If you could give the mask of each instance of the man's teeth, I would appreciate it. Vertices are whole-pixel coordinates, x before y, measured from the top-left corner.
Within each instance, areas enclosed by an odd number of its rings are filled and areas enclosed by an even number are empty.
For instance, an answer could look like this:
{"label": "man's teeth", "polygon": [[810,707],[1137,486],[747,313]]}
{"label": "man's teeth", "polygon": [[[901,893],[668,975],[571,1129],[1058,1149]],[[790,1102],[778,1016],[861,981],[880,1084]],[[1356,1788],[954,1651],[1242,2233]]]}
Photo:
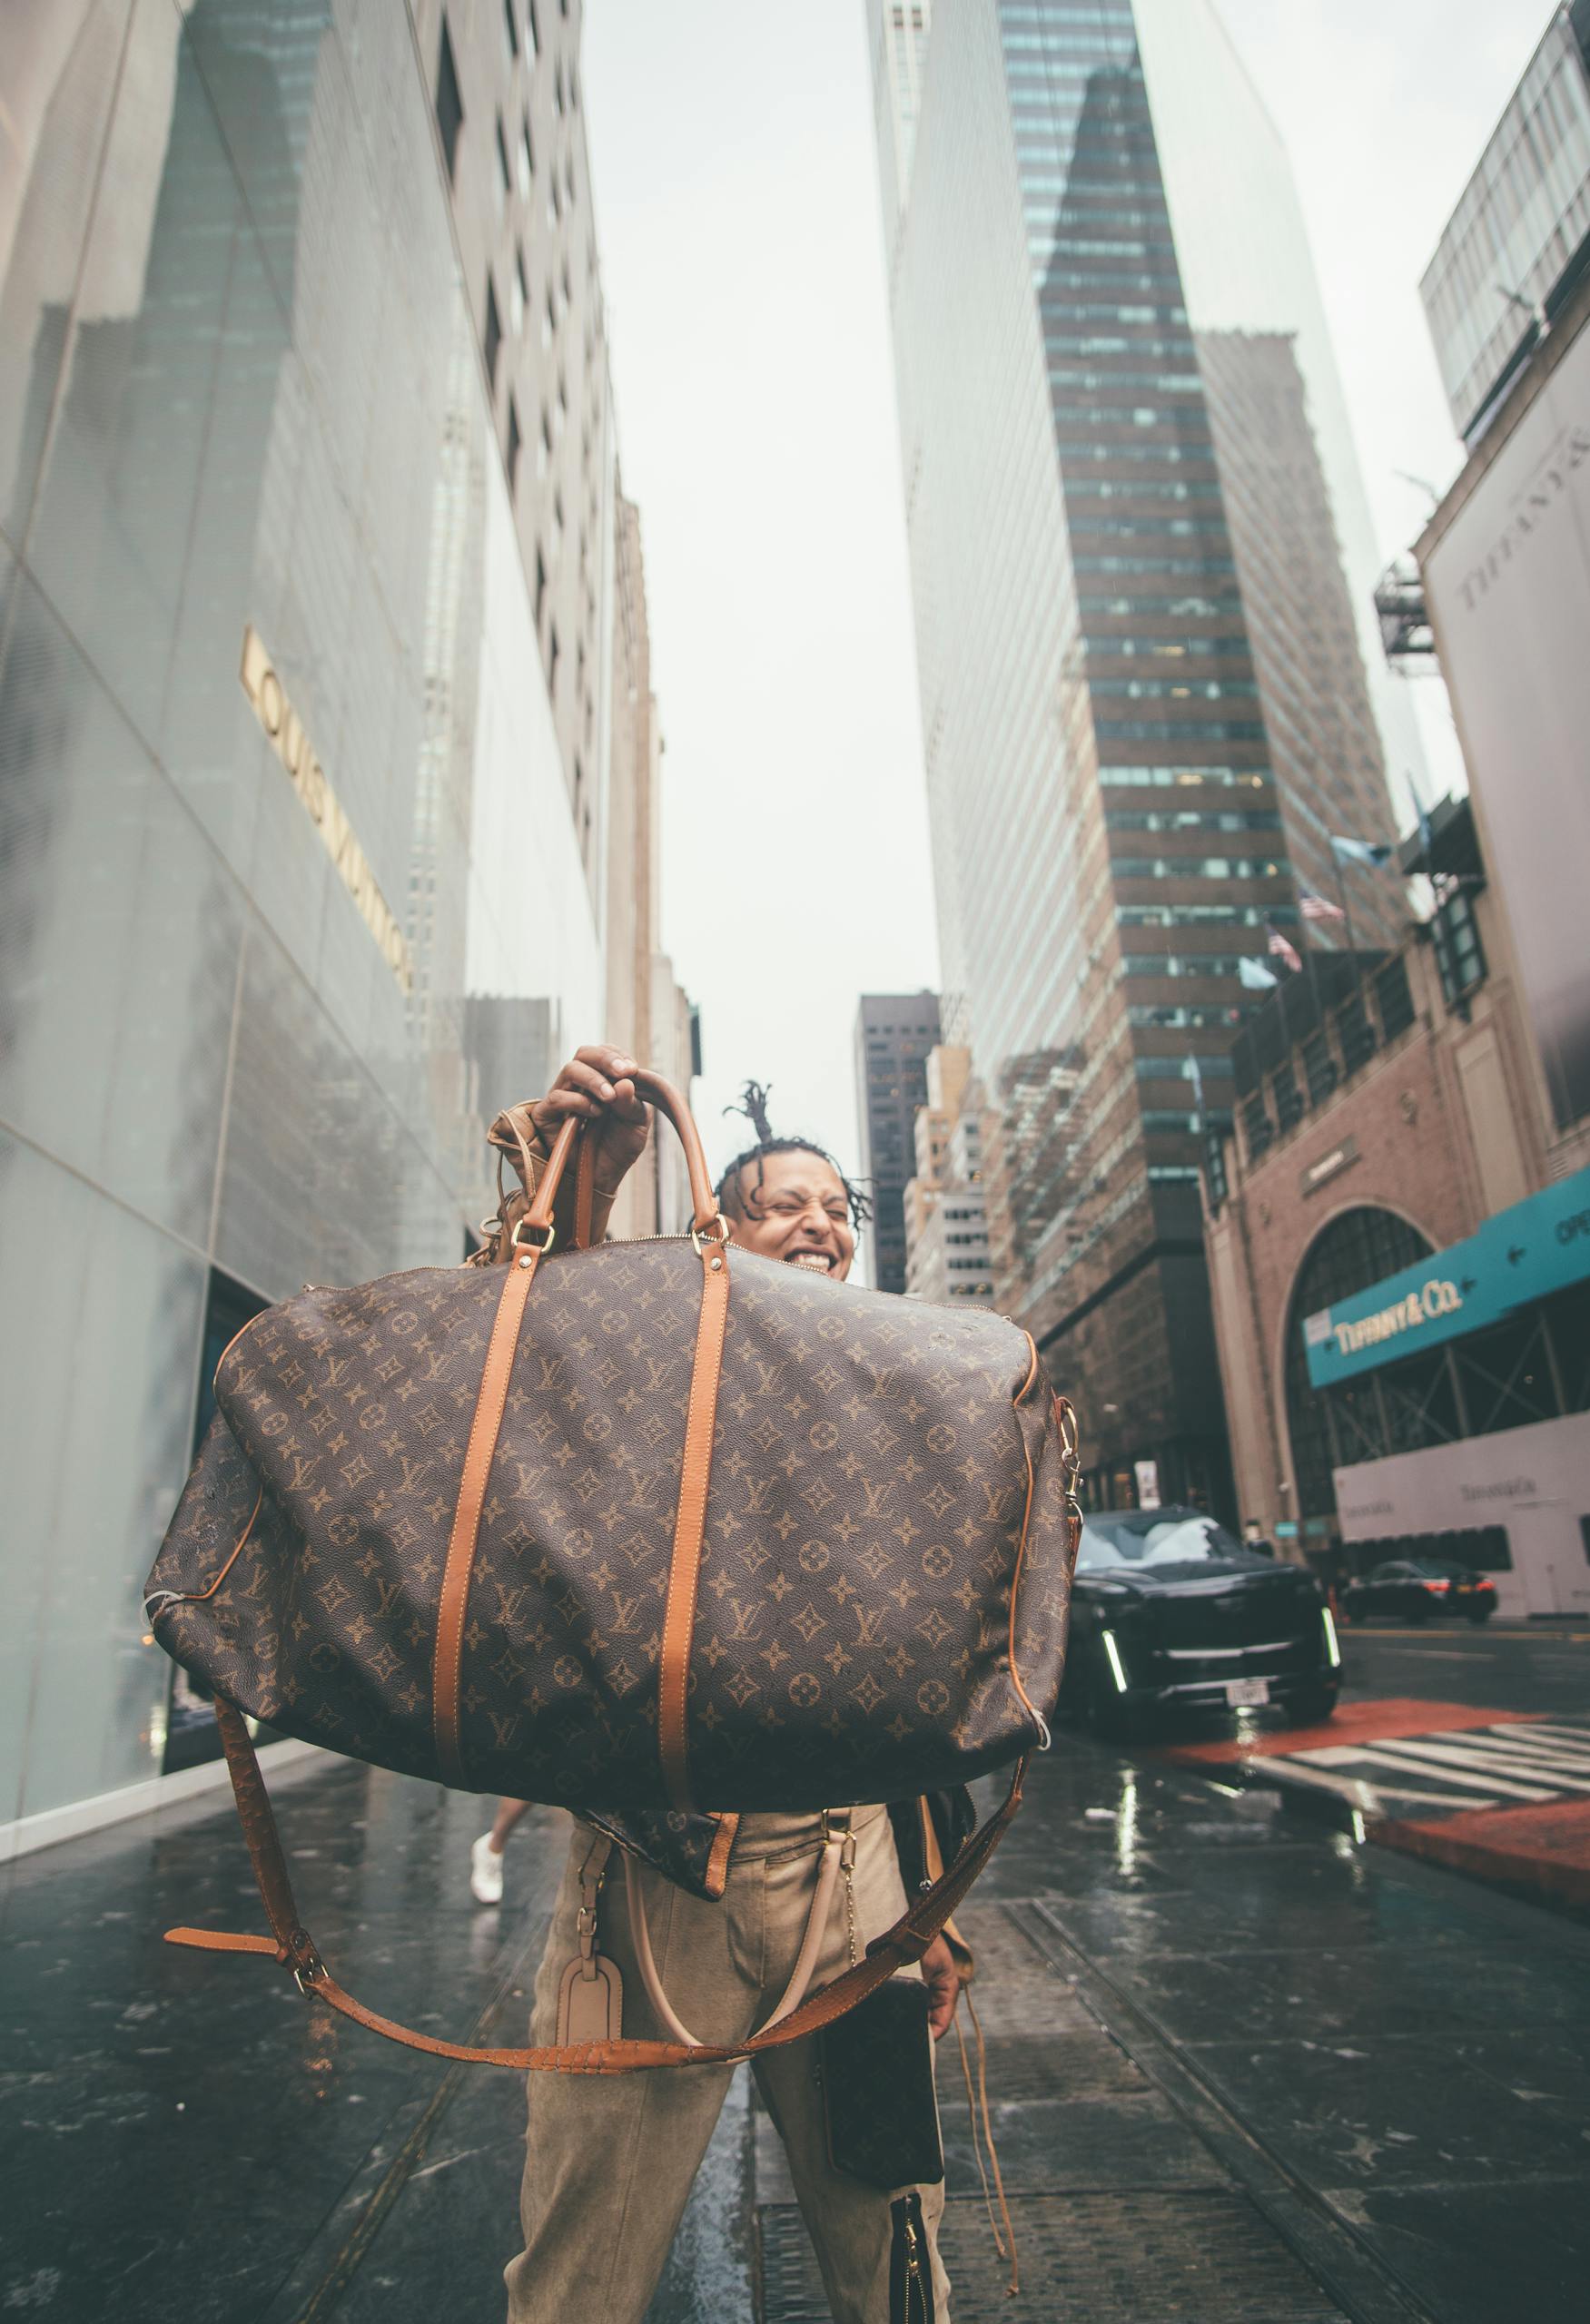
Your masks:
{"label": "man's teeth", "polygon": [[795,1254],[787,1263],[811,1270],[825,1273],[831,1272],[832,1261],[827,1256],[817,1252],[807,1251]]}

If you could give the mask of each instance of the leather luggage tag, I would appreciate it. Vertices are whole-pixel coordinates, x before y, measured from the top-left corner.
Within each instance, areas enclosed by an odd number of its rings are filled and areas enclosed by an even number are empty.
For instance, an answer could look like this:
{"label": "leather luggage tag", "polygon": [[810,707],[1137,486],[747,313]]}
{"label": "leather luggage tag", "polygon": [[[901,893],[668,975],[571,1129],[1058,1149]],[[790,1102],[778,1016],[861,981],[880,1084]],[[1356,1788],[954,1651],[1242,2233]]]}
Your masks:
{"label": "leather luggage tag", "polygon": [[614,1962],[594,1953],[578,1955],[566,1965],[560,1979],[556,2041],[558,2046],[620,2039],[622,2007],[622,1980]]}
{"label": "leather luggage tag", "polygon": [[597,1905],[611,1842],[597,1836],[580,1869],[581,1904],[577,1915],[578,1951],[565,1965],[559,1981],[556,2038],[558,2046],[620,2039],[622,2017],[622,1978],[616,1965],[597,1950]]}

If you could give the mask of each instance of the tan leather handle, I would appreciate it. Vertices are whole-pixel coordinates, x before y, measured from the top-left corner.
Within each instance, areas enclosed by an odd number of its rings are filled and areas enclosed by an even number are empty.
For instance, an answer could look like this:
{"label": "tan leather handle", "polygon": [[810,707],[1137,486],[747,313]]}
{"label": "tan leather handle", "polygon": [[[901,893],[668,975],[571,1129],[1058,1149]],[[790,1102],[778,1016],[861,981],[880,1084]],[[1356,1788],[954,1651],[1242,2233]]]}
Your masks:
{"label": "tan leather handle", "polygon": [[[718,1207],[702,1141],[685,1097],[670,1083],[644,1067],[630,1076],[638,1093],[668,1118],[684,1148],[691,1192],[694,1225],[699,1232],[709,1230],[718,1216]],[[528,1215],[528,1224],[538,1230],[550,1225],[555,1200],[568,1161],[572,1140],[568,1133],[578,1131],[581,1125],[571,1120],[562,1126]]]}

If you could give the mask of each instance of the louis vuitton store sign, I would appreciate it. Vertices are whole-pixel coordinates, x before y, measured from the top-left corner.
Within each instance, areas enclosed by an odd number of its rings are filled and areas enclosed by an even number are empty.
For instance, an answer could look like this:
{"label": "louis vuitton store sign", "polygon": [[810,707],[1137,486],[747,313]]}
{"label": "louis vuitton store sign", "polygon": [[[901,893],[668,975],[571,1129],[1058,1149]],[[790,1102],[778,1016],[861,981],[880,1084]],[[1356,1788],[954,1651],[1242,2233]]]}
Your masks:
{"label": "louis vuitton store sign", "polygon": [[406,939],[378,883],[375,874],[309,740],[301,720],[290,701],[266,646],[251,624],[244,630],[240,676],[244,692],[351,898],[404,994],[412,992],[412,965]]}

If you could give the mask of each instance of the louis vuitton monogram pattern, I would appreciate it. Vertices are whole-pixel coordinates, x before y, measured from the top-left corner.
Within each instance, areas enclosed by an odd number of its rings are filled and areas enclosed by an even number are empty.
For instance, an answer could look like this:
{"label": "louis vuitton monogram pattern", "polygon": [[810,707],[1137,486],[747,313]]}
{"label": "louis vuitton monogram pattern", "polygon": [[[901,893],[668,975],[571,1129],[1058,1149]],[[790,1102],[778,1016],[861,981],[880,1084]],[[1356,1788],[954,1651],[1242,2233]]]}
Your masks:
{"label": "louis vuitton monogram pattern", "polygon": [[[1012,1757],[1034,1733],[1010,1679],[1011,1591],[1021,1560],[1014,1643],[1026,1692],[1046,1712],[1058,1691],[1071,1577],[1064,1485],[1050,1390],[1025,1334],[997,1317],[918,1307],[736,1250],[691,1664],[687,1739],[695,1798],[716,1809],[799,1808],[907,1796],[973,1777]],[[214,1597],[155,1611],[161,1642],[199,1679],[282,1730],[408,1773],[435,1777],[430,1667],[446,1545],[501,1278],[498,1270],[425,1270],[346,1290],[308,1290],[252,1324],[222,1363],[214,1424],[151,1578],[150,1590],[202,1590],[232,1551],[259,1499],[252,1533]],[[686,1240],[602,1246],[543,1260],[532,1287],[488,1492],[465,1616],[460,1698],[463,1757],[474,1787],[615,1812],[666,1807],[657,1742],[657,1669],[702,1272]]]}

